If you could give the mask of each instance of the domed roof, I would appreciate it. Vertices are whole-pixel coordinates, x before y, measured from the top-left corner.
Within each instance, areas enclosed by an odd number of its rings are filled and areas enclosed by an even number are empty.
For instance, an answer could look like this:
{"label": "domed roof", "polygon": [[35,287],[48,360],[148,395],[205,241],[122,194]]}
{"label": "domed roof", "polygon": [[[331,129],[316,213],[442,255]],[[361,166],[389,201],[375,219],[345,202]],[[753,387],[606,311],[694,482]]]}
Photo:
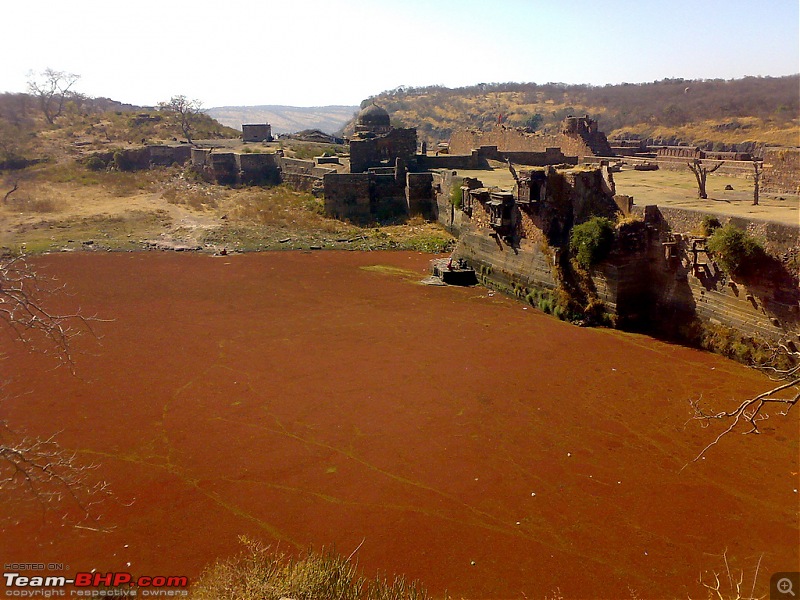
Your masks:
{"label": "domed roof", "polygon": [[389,129],[390,125],[390,118],[387,111],[373,103],[364,108],[359,114],[357,118],[358,129],[375,130]]}

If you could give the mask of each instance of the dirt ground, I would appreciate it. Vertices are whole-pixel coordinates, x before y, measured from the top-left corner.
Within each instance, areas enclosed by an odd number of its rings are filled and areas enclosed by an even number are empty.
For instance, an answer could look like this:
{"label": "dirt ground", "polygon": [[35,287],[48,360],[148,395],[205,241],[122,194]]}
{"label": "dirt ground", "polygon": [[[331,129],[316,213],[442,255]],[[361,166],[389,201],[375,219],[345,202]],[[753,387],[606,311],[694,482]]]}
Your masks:
{"label": "dirt ground", "polygon": [[[259,188],[230,189],[191,180],[178,170],[160,170],[151,172],[90,175],[72,172],[62,181],[42,180],[24,181],[5,203],[0,203],[0,246],[30,253],[87,249],[112,250],[174,249],[207,251],[330,248],[377,249],[397,248],[428,249],[451,237],[439,227],[419,221],[408,226],[358,228],[333,220],[320,218],[320,202],[313,207],[296,192],[286,191],[273,192]],[[662,170],[651,172],[625,170],[614,175],[618,193],[632,195],[636,205],[658,204],[795,224],[800,220],[800,200],[797,195],[762,194],[759,206],[752,206],[751,181],[713,174],[709,176],[709,200],[698,200],[693,175],[686,173]],[[513,187],[513,180],[506,166],[496,163],[492,170],[458,172],[460,176],[478,177],[488,186]],[[71,180],[81,177],[98,179],[89,185]],[[287,204],[286,195],[298,196]],[[734,191],[725,191],[725,185],[732,185]],[[264,196],[256,207],[254,198]],[[2,189],[10,189],[10,179]]]}
{"label": "dirt ground", "polygon": [[[626,169],[614,174],[617,194],[633,195],[635,204],[642,206],[650,204],[707,211],[712,213],[785,223],[791,225],[800,225],[800,197],[796,194],[786,194],[760,193],[759,206],[753,206],[753,180],[715,174],[708,175],[707,184],[708,199],[704,200],[697,197],[697,186],[694,176],[687,168],[686,172],[665,170],[651,171],[638,171]],[[724,190],[729,184],[734,190]]]}
{"label": "dirt ground", "polygon": [[632,334],[573,327],[485,289],[419,286],[431,256],[416,253],[308,252],[261,253],[221,257],[167,253],[74,253],[36,257],[35,266],[68,286],[54,307],[112,319],[93,324],[98,338],[86,335],[76,341],[76,376],[5,338],[4,372],[14,375],[1,406],[3,419],[31,435],[57,435],[62,445],[98,467],[91,475],[109,481],[117,500],[103,503],[101,522],[73,526],[37,503],[11,497],[0,515],[3,561],[64,562],[70,569],[195,576],[214,559],[237,552],[241,533],[291,551],[331,545],[347,556],[358,546],[358,564],[367,573],[400,573],[423,580],[434,594],[468,598],[706,597],[697,575],[724,571],[723,551],[749,584],[759,564],[756,594],[766,594],[771,573],[798,568],[798,413],[770,418],[760,436],[729,435],[701,461],[691,461],[716,432],[689,421],[689,400],[700,397],[712,407],[732,406],[737,398],[772,387],[763,376],[722,358]]}

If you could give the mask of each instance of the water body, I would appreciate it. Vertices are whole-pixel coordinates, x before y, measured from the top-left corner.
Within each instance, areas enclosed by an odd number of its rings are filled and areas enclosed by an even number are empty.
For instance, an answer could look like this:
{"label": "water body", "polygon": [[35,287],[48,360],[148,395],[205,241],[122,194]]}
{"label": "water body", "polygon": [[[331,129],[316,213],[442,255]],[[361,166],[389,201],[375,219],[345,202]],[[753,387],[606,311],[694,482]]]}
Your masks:
{"label": "water body", "polygon": [[92,474],[109,482],[118,500],[104,503],[101,522],[76,528],[14,495],[2,506],[0,556],[4,562],[65,563],[71,570],[128,571],[143,575],[196,575],[215,558],[237,553],[242,533],[289,551],[333,546],[346,556],[362,542],[357,559],[366,573],[399,573],[422,580],[433,593],[472,598],[539,598],[558,590],[566,597],[629,597],[629,587],[643,597],[701,597],[698,572],[724,569],[721,553],[751,576],[761,555],[758,589],[766,590],[770,574],[798,566],[798,414],[770,419],[760,436],[729,435],[701,461],[690,462],[716,432],[689,422],[691,397],[721,407],[771,386],[763,376],[720,357],[622,332],[577,328],[485,290],[420,286],[431,257],[414,253],[285,252],[222,257],[160,253],[52,255],[35,259],[37,270],[59,277],[68,291],[54,299],[61,311],[75,308],[113,320],[93,324],[98,339],[86,335],[75,342],[76,376],[4,338],[9,354],[1,368],[13,378],[0,411],[14,427],[42,437],[58,431],[61,444],[99,467]]}

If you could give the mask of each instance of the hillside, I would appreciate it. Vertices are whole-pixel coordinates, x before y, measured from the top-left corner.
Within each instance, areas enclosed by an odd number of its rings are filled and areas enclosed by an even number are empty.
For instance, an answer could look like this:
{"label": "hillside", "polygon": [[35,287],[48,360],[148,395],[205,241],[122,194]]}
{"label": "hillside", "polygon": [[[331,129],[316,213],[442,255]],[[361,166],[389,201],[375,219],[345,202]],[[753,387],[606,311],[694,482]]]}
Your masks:
{"label": "hillside", "polygon": [[[0,168],[10,168],[44,160],[60,160],[68,156],[74,157],[95,151],[107,151],[139,144],[185,139],[178,115],[169,111],[129,105],[104,98],[95,99],[82,97],[71,98],[65,103],[63,112],[50,125],[43,116],[36,99],[27,94],[0,94]],[[195,138],[202,139],[239,138],[240,132],[224,126],[207,115],[200,112],[191,118],[191,131]]]}
{"label": "hillside", "polygon": [[417,127],[420,138],[430,142],[447,140],[453,130],[468,127],[488,130],[501,118],[507,124],[554,132],[567,114],[589,115],[599,121],[599,127],[610,137],[660,138],[670,142],[679,140],[720,149],[732,149],[738,145],[767,144],[797,146],[800,141],[800,74],[783,77],[749,77],[737,80],[701,80],[667,79],[653,83],[595,86],[554,83],[493,83],[453,89],[437,86],[415,88],[403,87],[381,93],[363,102],[373,101],[387,109],[396,125]]}
{"label": "hillside", "polygon": [[204,112],[226,126],[240,130],[243,123],[271,123],[273,134],[292,133],[308,129],[318,129],[331,134],[338,132],[349,122],[358,111],[358,106],[295,107],[276,105],[265,105],[261,106],[237,106],[217,107],[208,109]]}

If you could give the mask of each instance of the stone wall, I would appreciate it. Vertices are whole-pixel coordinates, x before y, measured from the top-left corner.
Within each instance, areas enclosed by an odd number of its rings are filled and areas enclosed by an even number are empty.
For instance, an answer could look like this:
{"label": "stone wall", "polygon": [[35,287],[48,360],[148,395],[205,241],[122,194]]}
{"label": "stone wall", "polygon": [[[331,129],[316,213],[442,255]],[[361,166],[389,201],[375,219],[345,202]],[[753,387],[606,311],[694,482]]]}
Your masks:
{"label": "stone wall", "polygon": [[747,278],[733,277],[720,269],[711,256],[704,252],[692,253],[692,245],[704,248],[703,242],[697,244],[697,230],[704,214],[699,212],[650,206],[645,208],[645,221],[653,235],[650,246],[651,267],[649,274],[656,320],[667,320],[694,315],[706,324],[720,324],[737,330],[742,334],[775,342],[791,335],[796,343],[800,330],[800,290],[791,265],[795,264],[800,251],[800,227],[762,221],[751,221],[734,217],[727,218],[715,216],[724,224],[730,223],[748,231],[763,243],[771,257],[760,272]]}
{"label": "stone wall", "polygon": [[566,156],[577,157],[578,162],[583,162],[587,157],[611,155],[611,149],[603,133],[595,130],[582,129],[554,134],[539,133],[500,124],[487,132],[471,129],[454,132],[449,141],[450,154],[469,154],[474,149],[484,146],[496,146],[500,152],[546,152],[548,148],[559,148]]}
{"label": "stone wall", "polygon": [[763,155],[764,163],[761,187],[765,192],[796,194],[800,194],[800,148],[781,148],[765,147]]}
{"label": "stone wall", "polygon": [[370,221],[371,216],[370,195],[370,175],[366,173],[352,173],[350,174],[328,174],[323,177],[324,193],[324,209],[327,216],[343,220],[361,223]]}
{"label": "stone wall", "polygon": [[416,128],[394,128],[385,134],[354,138],[350,140],[349,146],[350,152],[350,172],[355,173],[364,172],[370,168],[386,165],[393,166],[398,157],[407,163],[414,160],[417,148],[417,141]]}
{"label": "stone wall", "polygon": [[472,153],[464,155],[459,155],[441,154],[437,156],[425,155],[421,155],[417,157],[417,163],[420,169],[426,170],[441,169],[459,169],[468,170],[479,169],[483,166],[480,158],[477,152],[473,151]]}
{"label": "stone wall", "polygon": [[432,199],[433,197],[433,175],[430,173],[408,173],[406,176],[406,183],[405,188],[407,212],[409,216],[420,215],[429,218],[433,215]]}
{"label": "stone wall", "polygon": [[147,146],[149,153],[149,162],[154,165],[163,166],[170,166],[176,163],[183,164],[190,160],[191,152],[191,147],[187,145],[175,146],[157,145]]}
{"label": "stone wall", "polygon": [[282,182],[280,159],[275,153],[244,153],[220,152],[197,148],[191,148],[191,165],[197,171],[208,181],[223,185],[246,184],[250,185],[265,184],[276,184]]}
{"label": "stone wall", "polygon": [[[410,201],[407,196],[406,177],[398,178],[395,173],[387,174],[371,172],[367,173],[328,173],[323,178],[323,186],[325,198],[325,214],[330,217],[361,223],[370,223],[408,214]],[[426,208],[419,194],[424,188],[423,178],[412,178],[413,186],[412,192],[415,209],[422,211]]]}
{"label": "stone wall", "polygon": [[276,154],[268,153],[242,153],[235,155],[236,159],[236,166],[238,171],[237,178],[238,182],[249,185],[262,184],[276,184],[281,182],[281,176],[279,162],[279,158]]}
{"label": "stone wall", "polygon": [[[800,294],[796,266],[800,261],[800,226],[714,215],[685,209],[633,206],[631,212],[642,220],[629,223],[618,231],[614,250],[606,260],[591,269],[590,287],[621,326],[639,326],[676,332],[680,324],[696,320],[708,326],[721,325],[751,337],[774,342],[789,339],[797,343],[800,338]],[[519,295],[519,288],[553,289],[558,285],[556,265],[560,262],[560,248],[566,248],[572,226],[593,215],[612,216],[614,201],[604,183],[602,169],[587,171],[583,169],[558,170],[547,167],[544,199],[513,207],[511,214],[512,233],[499,233],[489,209],[490,194],[474,180],[463,187],[478,200],[463,212],[450,206],[448,172],[438,174],[433,187],[440,186],[436,205],[438,221],[461,236],[455,253],[476,268],[487,283]],[[705,249],[705,239],[700,236],[702,221],[709,215],[746,230],[761,241],[769,255],[757,273],[744,277],[732,277],[721,270]]]}
{"label": "stone wall", "polygon": [[244,142],[255,142],[272,141],[271,126],[270,124],[242,124],[242,138]]}
{"label": "stone wall", "polygon": [[[746,231],[758,239],[764,246],[767,252],[788,264],[800,257],[800,227],[772,221],[748,219],[742,217],[713,214],[702,211],[682,208],[645,206],[633,205],[630,213],[641,219],[659,223],[664,232],[686,234],[698,236],[702,233],[703,220],[708,217],[713,217],[719,220],[722,225],[731,224]],[[646,216],[657,211],[659,217]]]}
{"label": "stone wall", "polygon": [[[636,164],[645,162],[657,164],[660,169],[676,171],[685,171],[693,180],[693,176],[687,165],[694,159],[674,156],[658,156],[660,157],[648,159],[625,158],[625,162],[631,166]],[[753,165],[752,161],[730,161],[732,160],[721,161],[713,159],[702,159],[703,164],[707,166],[712,167],[722,162],[722,166],[714,173],[743,178],[752,177],[753,173]]]}
{"label": "stone wall", "polygon": [[130,170],[138,170],[147,169],[153,166],[170,166],[176,163],[183,164],[190,160],[192,147],[188,145],[173,146],[161,145],[152,145],[136,148],[122,149],[91,154],[107,164],[111,164],[114,159],[115,154],[120,154]]}
{"label": "stone wall", "polygon": [[514,128],[503,125],[496,125],[491,131],[465,130],[454,132],[450,139],[450,154],[469,154],[474,149],[484,146],[496,146],[500,152],[546,152],[547,148],[559,148],[565,155],[578,157],[578,161],[583,161],[585,157],[593,156],[591,149],[579,135],[530,133],[518,128]]}

